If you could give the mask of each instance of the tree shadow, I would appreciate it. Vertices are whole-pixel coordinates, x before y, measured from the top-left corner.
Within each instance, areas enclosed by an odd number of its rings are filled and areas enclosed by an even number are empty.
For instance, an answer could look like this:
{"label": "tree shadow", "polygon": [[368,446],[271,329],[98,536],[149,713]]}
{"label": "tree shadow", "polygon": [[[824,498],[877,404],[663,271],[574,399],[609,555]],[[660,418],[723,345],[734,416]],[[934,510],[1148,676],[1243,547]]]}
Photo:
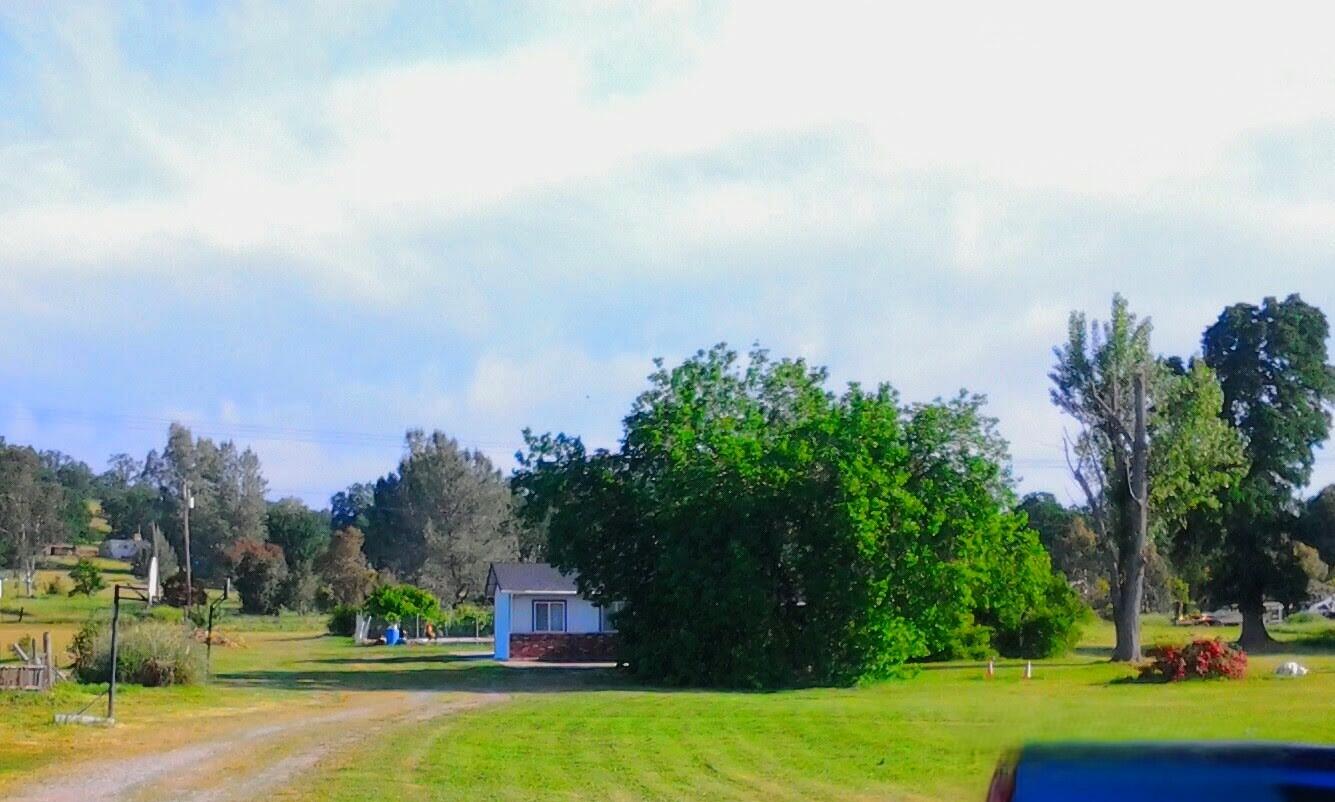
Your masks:
{"label": "tree shadow", "polygon": [[425,655],[414,655],[410,654],[381,657],[354,657],[324,658],[308,660],[303,662],[315,664],[349,665],[366,664],[393,665],[421,663],[444,663],[493,661],[492,652],[479,652],[477,653],[456,653]]}
{"label": "tree shadow", "polygon": [[290,670],[259,670],[220,672],[213,676],[214,683],[235,687],[322,691],[455,691],[539,693],[626,689],[637,687],[624,673],[612,668],[556,665],[540,666],[513,666],[496,662],[488,655],[448,654],[419,656],[404,655],[317,659],[305,664],[330,667]]}
{"label": "tree shadow", "polygon": [[[947,663],[920,663],[912,664],[914,668],[924,671],[951,671],[955,670],[986,671],[987,662],[949,662]],[[1098,665],[1098,661],[1086,660],[1078,660],[1057,662],[1050,660],[1034,661],[1036,670],[1047,668],[1065,668],[1088,667]],[[1023,669],[1027,661],[1020,659],[1007,659],[994,662],[995,671],[1011,671]]]}
{"label": "tree shadow", "polygon": [[1251,653],[1271,655],[1293,654],[1306,655],[1326,655],[1335,654],[1335,629],[1312,633],[1304,633],[1291,638],[1275,640],[1258,650],[1247,650]]}
{"label": "tree shadow", "polygon": [[1079,655],[1106,660],[1110,660],[1113,652],[1113,647],[1097,646],[1088,646],[1082,645],[1074,648],[1073,653]]}

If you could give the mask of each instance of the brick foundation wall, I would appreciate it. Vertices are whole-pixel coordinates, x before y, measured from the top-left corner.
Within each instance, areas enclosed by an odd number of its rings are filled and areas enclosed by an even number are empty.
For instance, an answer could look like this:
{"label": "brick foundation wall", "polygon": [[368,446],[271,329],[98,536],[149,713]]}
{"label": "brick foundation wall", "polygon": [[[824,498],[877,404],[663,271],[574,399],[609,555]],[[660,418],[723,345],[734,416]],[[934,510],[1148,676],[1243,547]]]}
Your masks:
{"label": "brick foundation wall", "polygon": [[510,659],[555,662],[606,662],[615,660],[615,635],[611,633],[572,634],[566,633],[543,633],[539,634],[510,634]]}

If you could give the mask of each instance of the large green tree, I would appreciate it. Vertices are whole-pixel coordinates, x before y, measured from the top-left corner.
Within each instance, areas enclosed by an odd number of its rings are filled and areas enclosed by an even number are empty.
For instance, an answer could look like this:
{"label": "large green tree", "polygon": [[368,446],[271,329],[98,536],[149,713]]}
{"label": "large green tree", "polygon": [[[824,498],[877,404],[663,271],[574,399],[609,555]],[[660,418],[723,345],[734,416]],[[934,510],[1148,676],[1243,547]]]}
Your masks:
{"label": "large green tree", "polygon": [[1269,597],[1285,602],[1299,602],[1308,584],[1292,536],[1297,526],[1298,494],[1309,481],[1314,463],[1314,449],[1328,437],[1331,424],[1330,405],[1335,399],[1335,371],[1327,357],[1328,324],[1323,312],[1294,294],[1282,300],[1266,297],[1259,306],[1240,302],[1225,309],[1203,335],[1203,359],[1217,373],[1224,394],[1223,418],[1242,436],[1250,466],[1241,482],[1223,492],[1222,539],[1217,548],[1209,583],[1215,595],[1238,603],[1244,621],[1240,641],[1248,648],[1262,648],[1271,641],[1263,620],[1263,602]]}
{"label": "large green tree", "polygon": [[240,596],[242,611],[253,614],[277,614],[284,600],[284,585],[288,577],[287,565],[281,549],[274,544],[250,539],[241,539],[231,544],[222,556],[228,574],[234,578],[236,588]]}
{"label": "large green tree", "polygon": [[1059,649],[1072,630],[1078,603],[1012,505],[1005,447],[976,397],[905,407],[888,386],[869,391],[853,385],[840,397],[825,389],[826,373],[799,360],[772,361],[760,350],[745,361],[721,344],[668,371],[660,365],[627,417],[620,449],[588,452],[577,437],[530,434],[514,483],[525,516],[548,526],[550,558],[562,569],[575,570],[582,590],[604,604],[623,604],[616,616],[623,658],[640,677],[678,684],[768,686],[797,682],[843,683],[891,674],[906,661],[948,653],[964,630],[991,632],[997,645],[1020,654]]}
{"label": "large green tree", "polygon": [[324,550],[330,538],[329,519],[324,515],[307,507],[299,498],[285,498],[270,505],[266,513],[265,526],[268,540],[282,549],[289,569],[294,570],[304,566],[308,569],[313,562]]}
{"label": "large green tree", "polygon": [[330,539],[327,550],[317,559],[316,568],[323,583],[321,591],[326,601],[332,605],[360,605],[374,588],[376,581],[376,573],[370,566],[362,549],[364,538],[363,533],[354,527],[347,527],[334,533]]}
{"label": "large green tree", "polygon": [[103,513],[110,527],[110,535],[115,538],[128,539],[138,535],[146,539],[150,537],[151,524],[159,521],[162,511],[159,501],[159,490],[144,472],[145,463],[122,452],[108,457],[108,469],[98,476],[96,481],[97,493]]}
{"label": "large green tree", "polygon": [[416,430],[406,433],[406,452],[397,470],[376,482],[371,507],[366,511],[365,551],[375,567],[392,571],[397,578],[425,587],[450,603],[481,596],[490,562],[515,558],[519,528],[508,484],[483,453],[461,448],[457,442],[440,431],[428,435]]}
{"label": "large green tree", "polygon": [[43,450],[39,454],[45,475],[61,487],[60,513],[65,522],[65,536],[76,542],[87,542],[100,540],[103,534],[94,532],[89,528],[92,521],[91,509],[96,506],[96,478],[87,464],[57,450]]}
{"label": "large green tree", "polygon": [[369,512],[374,504],[375,483],[354,483],[345,490],[335,493],[330,499],[331,515],[331,529],[338,530],[354,527],[360,529],[368,526]]}
{"label": "large green tree", "polygon": [[1113,660],[1133,661],[1141,658],[1140,620],[1147,570],[1157,537],[1165,539],[1182,525],[1191,511],[1216,504],[1217,492],[1235,482],[1243,464],[1239,439],[1218,418],[1223,398],[1213,373],[1200,361],[1184,367],[1178,360],[1157,360],[1150,346],[1151,321],[1138,319],[1120,295],[1114,297],[1108,322],[1089,322],[1083,313],[1071,313],[1067,342],[1054,350],[1058,361],[1051,374],[1053,402],[1076,421],[1079,430],[1068,441],[1068,457],[1075,480],[1086,497],[1088,514],[1106,556],[1116,635]]}
{"label": "large green tree", "polygon": [[145,481],[151,482],[158,492],[158,522],[178,555],[184,560],[185,507],[183,485],[187,485],[195,503],[189,511],[191,569],[196,578],[219,576],[228,564],[224,554],[239,540],[265,541],[266,484],[257,455],[249,449],[239,449],[231,440],[218,443],[206,437],[195,438],[188,428],[174,422],[169,429],[167,444],[161,453],[149,452],[144,469]]}
{"label": "large green tree", "polygon": [[330,539],[329,519],[327,515],[310,509],[298,498],[285,498],[271,505],[266,514],[266,531],[268,540],[282,550],[287,566],[287,573],[282,590],[282,606],[304,613],[313,607],[319,587],[314,562],[324,551]]}

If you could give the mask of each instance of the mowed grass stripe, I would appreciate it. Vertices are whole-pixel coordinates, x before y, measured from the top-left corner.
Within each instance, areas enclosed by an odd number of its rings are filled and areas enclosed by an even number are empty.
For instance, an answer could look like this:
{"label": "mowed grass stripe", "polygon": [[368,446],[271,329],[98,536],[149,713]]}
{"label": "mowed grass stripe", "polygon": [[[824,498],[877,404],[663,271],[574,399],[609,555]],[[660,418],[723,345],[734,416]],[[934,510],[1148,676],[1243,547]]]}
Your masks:
{"label": "mowed grass stripe", "polygon": [[[1282,680],[1269,675],[1277,658],[1255,659],[1252,675],[1245,681],[1153,686],[1113,683],[1131,673],[1125,667],[1093,662],[1081,664],[1037,663],[1035,680],[1023,681],[1015,671],[988,682],[979,667],[922,671],[917,677],[855,689],[771,693],[596,691],[526,695],[509,704],[426,725],[439,758],[418,761],[411,772],[413,789],[427,799],[627,799],[815,800],[900,798],[979,799],[999,754],[1007,747],[1034,740],[1209,739],[1247,738],[1323,742],[1335,741],[1335,727],[1325,702],[1335,691],[1335,658],[1307,656],[1314,673],[1301,680]],[[403,798],[394,788],[396,771],[379,774],[378,785],[316,782],[306,799]],[[360,758],[383,767],[396,766],[392,746]]]}

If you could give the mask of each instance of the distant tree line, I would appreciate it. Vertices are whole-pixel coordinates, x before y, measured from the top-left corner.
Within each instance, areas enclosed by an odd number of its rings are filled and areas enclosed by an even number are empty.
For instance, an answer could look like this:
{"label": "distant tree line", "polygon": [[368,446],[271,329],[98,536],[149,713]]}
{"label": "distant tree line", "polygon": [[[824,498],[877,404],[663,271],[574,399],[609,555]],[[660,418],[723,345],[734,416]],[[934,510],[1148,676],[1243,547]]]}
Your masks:
{"label": "distant tree line", "polygon": [[31,595],[38,560],[50,545],[56,543],[91,543],[99,541],[111,531],[110,516],[100,500],[115,497],[122,485],[114,469],[97,476],[86,464],[57,451],[39,451],[29,446],[10,444],[0,437],[0,564],[15,571]]}
{"label": "distant tree line", "polygon": [[[206,585],[233,578],[247,613],[272,613],[284,608],[300,611],[361,603],[376,585],[398,581],[418,584],[450,602],[481,600],[488,562],[541,553],[540,537],[518,521],[507,482],[484,455],[464,449],[444,434],[409,431],[399,469],[373,482],[355,485],[333,497],[330,510],[314,511],[297,498],[266,500],[267,485],[257,454],[230,442],[194,436],[187,427],[173,423],[164,446],[139,460],[125,454],[113,455],[101,475],[65,455],[0,442],[0,563],[31,579],[45,549],[53,543],[95,543],[104,537],[139,538],[143,544],[133,563],[137,575],[146,577],[150,558],[156,555],[171,600],[185,604]],[[193,594],[185,588],[183,568],[187,498],[194,499],[189,514],[191,568],[196,587]]]}

